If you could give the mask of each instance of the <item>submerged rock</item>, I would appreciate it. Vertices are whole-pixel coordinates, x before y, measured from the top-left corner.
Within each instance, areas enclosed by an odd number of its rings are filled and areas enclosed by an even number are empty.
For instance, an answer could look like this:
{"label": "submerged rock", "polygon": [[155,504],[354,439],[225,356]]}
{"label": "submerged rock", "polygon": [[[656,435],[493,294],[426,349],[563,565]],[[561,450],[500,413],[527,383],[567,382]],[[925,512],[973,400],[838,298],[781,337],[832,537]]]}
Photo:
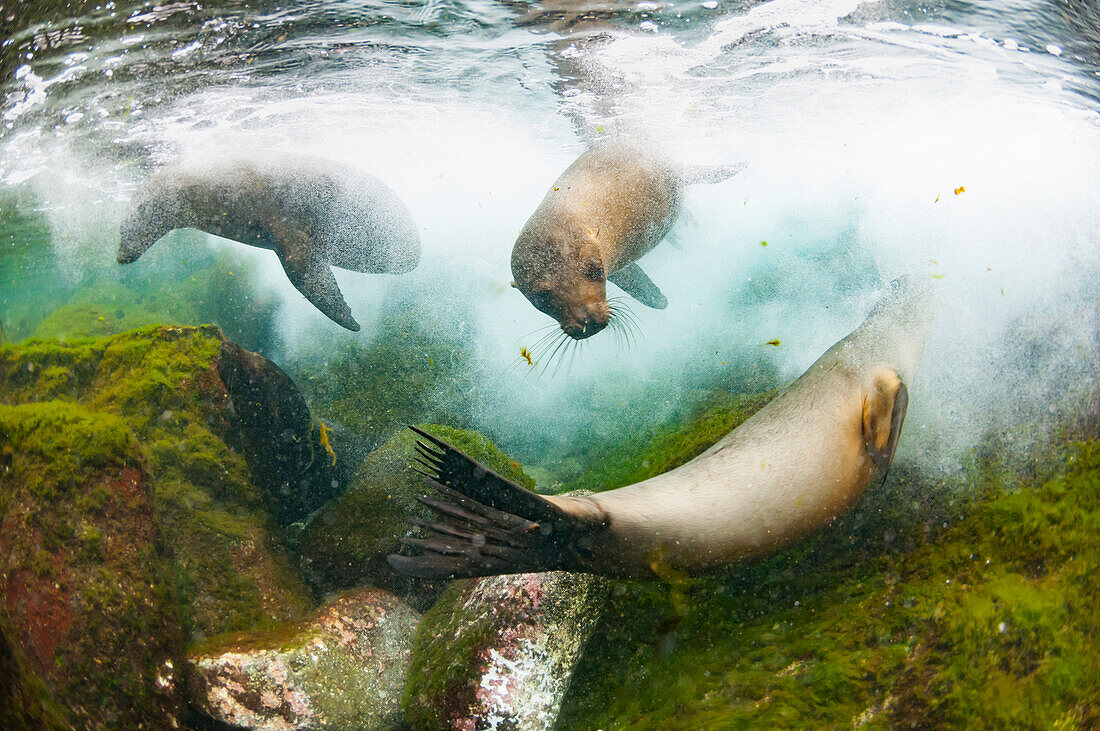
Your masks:
{"label": "submerged rock", "polygon": [[[431,520],[431,512],[415,500],[416,496],[430,491],[412,467],[416,464],[415,433],[405,429],[369,455],[359,467],[346,492],[310,516],[299,538],[298,549],[304,566],[318,584],[326,588],[343,588],[367,583],[393,591],[418,607],[426,607],[442,588],[439,584],[410,578],[395,573],[384,558],[401,548],[400,539],[410,532],[410,519]],[[511,460],[486,438],[476,432],[435,425],[421,425],[423,429],[449,442],[497,472],[526,487],[533,487],[533,482],[521,469],[518,462]]]}
{"label": "submerged rock", "polygon": [[303,397],[289,376],[268,359],[227,341],[222,346],[216,361],[218,372],[230,395],[242,437],[242,449],[254,481],[262,490],[268,507],[279,522],[285,526],[300,520],[332,497],[338,487],[338,456],[330,442],[328,426],[312,417]]}
{"label": "submerged rock", "polygon": [[400,696],[409,659],[413,631],[420,616],[391,595],[378,589],[365,588],[349,591],[323,607],[309,619],[267,632],[216,638],[189,654],[189,689],[192,706],[218,721],[248,728],[285,729],[385,729],[401,727]]}
{"label": "submerged rock", "polygon": [[179,678],[184,642],[170,558],[156,530],[152,481],[142,463],[141,452],[126,423],[116,416],[92,412],[78,405],[54,401],[16,406],[0,406],[0,647],[0,728],[105,727],[175,727],[183,710]]}
{"label": "submerged rock", "polygon": [[406,720],[414,728],[471,731],[478,729],[552,729],[575,666],[590,633],[601,615],[608,586],[607,579],[590,575],[552,572],[499,576],[456,582],[424,617],[417,634],[403,702]]}
{"label": "submerged rock", "polygon": [[[299,617],[313,606],[311,595],[282,543],[241,453],[230,445],[241,443],[230,395],[215,366],[224,341],[218,328],[151,327],[106,338],[65,343],[34,341],[0,347],[0,403],[81,409],[89,423],[111,422],[114,432],[134,441],[134,465],[139,465],[151,497],[151,513],[132,512],[130,520],[146,519],[144,527],[158,534],[167,563],[155,572],[160,581],[168,581],[178,599],[177,622],[195,636],[247,629],[263,622],[283,621]],[[110,458],[109,444],[82,438],[64,421],[57,423],[58,438],[69,438],[71,446],[51,464],[61,484],[80,482],[83,468]],[[53,523],[70,523],[64,505],[41,504]],[[22,550],[29,550],[36,533],[20,530],[7,536]],[[34,470],[25,470],[14,489],[26,490],[25,480],[38,478]],[[6,521],[13,505],[0,502],[0,514]],[[130,626],[132,635],[143,630]]]}

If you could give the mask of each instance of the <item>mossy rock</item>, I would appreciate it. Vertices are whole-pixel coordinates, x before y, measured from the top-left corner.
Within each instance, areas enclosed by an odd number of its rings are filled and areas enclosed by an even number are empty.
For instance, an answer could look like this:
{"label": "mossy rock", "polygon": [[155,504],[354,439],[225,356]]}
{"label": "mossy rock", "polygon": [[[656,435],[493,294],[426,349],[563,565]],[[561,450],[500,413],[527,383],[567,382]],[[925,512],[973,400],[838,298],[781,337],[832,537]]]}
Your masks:
{"label": "mossy rock", "polygon": [[420,616],[389,594],[373,587],[351,590],[329,602],[310,617],[262,632],[222,635],[208,640],[191,649],[188,659],[189,698],[193,707],[224,723],[247,728],[375,729],[401,727],[400,697],[409,660],[412,635]]}
{"label": "mossy rock", "polygon": [[594,460],[582,475],[563,488],[564,492],[583,488],[599,492],[640,482],[673,469],[696,457],[763,407],[777,394],[777,389],[757,394],[741,394],[718,391],[707,392],[690,411],[665,423],[643,438],[628,438]]}
{"label": "mossy rock", "polygon": [[[31,340],[17,345],[0,346],[0,402],[12,404],[56,401],[78,405],[121,426],[128,439],[136,438],[142,463],[152,479],[158,527],[172,558],[170,575],[177,585],[183,602],[182,615],[185,626],[201,635],[249,628],[261,623],[289,620],[312,607],[311,595],[280,540],[242,455],[230,446],[236,438],[230,399],[214,365],[224,339],[217,327],[149,327],[103,338],[64,342]],[[70,457],[58,459],[54,469],[63,471],[98,457],[74,446]]]}
{"label": "mossy rock", "polygon": [[[1063,476],[1041,484],[1017,484],[1013,492],[971,486],[985,497],[963,518],[931,532],[923,544],[910,553],[862,554],[843,525],[814,541],[727,577],[667,583],[616,582],[610,608],[577,672],[560,721],[565,728],[792,728],[840,726],[970,728],[1092,728],[1100,722],[1100,654],[1098,647],[1100,571],[1100,443],[1089,442],[1068,455]],[[860,559],[844,561],[845,550]]]}
{"label": "mossy rock", "polygon": [[290,372],[301,388],[317,417],[340,426],[360,439],[365,452],[374,449],[411,424],[424,422],[441,423],[462,423],[477,397],[479,363],[466,333],[449,325],[454,319],[453,312],[444,317],[429,304],[419,299],[389,304],[371,330],[370,340],[352,339],[333,346],[329,345],[291,365]]}
{"label": "mossy rock", "polygon": [[0,408],[0,597],[0,629],[25,658],[25,664],[49,691],[43,700],[25,673],[20,686],[37,696],[48,726],[51,708],[61,709],[68,723],[84,727],[170,726],[182,718],[182,697],[173,668],[180,668],[184,640],[169,555],[159,538],[154,512],[151,479],[143,467],[140,449],[123,419],[69,403],[52,401]]}
{"label": "mossy rock", "polygon": [[605,603],[609,582],[603,577],[567,572],[546,572],[487,577],[454,582],[422,619],[415,636],[411,664],[402,700],[406,722],[413,728],[552,728],[575,666]]}
{"label": "mossy rock", "polygon": [[0,616],[0,727],[9,731],[51,731],[71,728],[72,724],[66,720],[66,713],[61,707],[50,699],[48,685],[30,667],[20,646],[9,638],[10,630],[4,626],[2,613]]}
{"label": "mossy rock", "polygon": [[[385,588],[402,596],[415,595],[428,584],[396,574],[385,560],[387,554],[396,552],[401,548],[400,539],[411,531],[410,520],[431,520],[431,511],[417,502],[416,496],[430,491],[414,468],[416,464],[416,435],[406,428],[369,455],[359,467],[347,491],[318,510],[310,517],[299,538],[298,549],[303,561],[318,583],[327,589],[348,587],[368,583]],[[527,488],[535,485],[520,466],[479,433],[440,425],[420,425],[422,429],[452,444],[491,469]]]}

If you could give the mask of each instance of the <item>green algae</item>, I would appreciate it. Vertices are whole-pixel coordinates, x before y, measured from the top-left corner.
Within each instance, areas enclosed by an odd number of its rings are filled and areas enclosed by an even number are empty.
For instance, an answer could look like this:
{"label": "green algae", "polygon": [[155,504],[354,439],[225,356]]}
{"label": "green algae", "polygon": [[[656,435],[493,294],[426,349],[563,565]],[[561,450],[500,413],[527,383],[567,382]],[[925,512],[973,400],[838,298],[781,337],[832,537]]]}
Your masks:
{"label": "green algae", "polygon": [[793,728],[834,726],[996,728],[1089,728],[1100,720],[1100,658],[1095,651],[1100,614],[1095,598],[1100,580],[1100,444],[1082,444],[1066,459],[1064,475],[1041,484],[1017,485],[1015,492],[990,491],[960,519],[937,531],[912,553],[863,554],[862,560],[844,560],[845,531],[839,527],[820,539],[732,575],[676,584],[617,582],[609,610],[577,672],[561,718],[562,728]]}
{"label": "green algae", "polygon": [[142,470],[140,449],[123,421],[113,415],[91,412],[76,404],[51,401],[14,406],[0,405],[0,440],[4,445],[0,471],[0,584],[5,601],[0,609],[5,634],[28,655],[28,666],[45,682],[51,703],[62,710],[68,723],[112,726],[151,722],[164,726],[181,712],[182,700],[174,683],[156,684],[151,681],[165,662],[181,660],[183,643],[176,596],[168,577],[169,559],[153,523],[152,495],[147,474]]}
{"label": "green algae", "polygon": [[[696,457],[756,412],[775,396],[778,391],[772,390],[757,394],[741,394],[718,390],[709,392],[685,412],[665,421],[644,436],[634,435],[629,439],[614,446],[598,458],[593,460],[589,469],[564,487],[562,491],[581,489],[603,491],[639,482],[670,470]],[[638,443],[645,444],[644,453],[639,455]]]}
{"label": "green algae", "polygon": [[[156,520],[175,563],[171,574],[181,597],[184,626],[197,633],[215,633],[298,616],[312,606],[311,596],[287,553],[276,543],[277,538],[242,456],[227,445],[235,438],[227,396],[213,364],[223,342],[220,330],[211,326],[193,328],[152,326],[108,337],[67,342],[33,341],[0,347],[0,402],[50,404],[52,409],[75,405],[91,410],[100,429],[109,423],[117,440],[136,438],[142,463],[152,477]],[[56,462],[55,469],[70,472],[88,460],[107,459],[111,452],[90,456],[78,441]],[[75,425],[50,438],[79,440],[82,431]]]}
{"label": "green algae", "polygon": [[[487,646],[507,617],[499,617],[486,613],[474,616],[458,611],[477,579],[465,579],[452,582],[438,599],[432,609],[424,614],[413,638],[412,657],[401,702],[407,724],[412,728],[430,729],[438,726],[441,718],[452,718],[455,710],[470,704],[469,678],[476,676],[476,665],[481,662],[480,651]],[[442,698],[443,706],[436,705]]]}
{"label": "green algae", "polygon": [[340,425],[362,439],[367,450],[375,448],[409,425],[423,422],[460,424],[464,422],[478,385],[476,377],[476,358],[470,345],[462,335],[433,326],[440,318],[422,303],[391,304],[372,329],[372,336],[366,343],[352,339],[326,348],[323,361],[304,359],[288,369],[318,418]]}
{"label": "green algae", "polygon": [[[359,467],[346,492],[316,511],[309,519],[300,536],[297,548],[319,584],[327,589],[348,587],[367,582],[395,591],[403,591],[416,582],[397,576],[385,561],[385,556],[401,549],[400,538],[408,533],[410,519],[428,520],[430,512],[416,501],[416,496],[426,492],[426,486],[412,467],[415,463],[417,435],[405,428],[370,454]],[[530,489],[535,485],[520,466],[480,433],[439,425],[420,425],[422,429],[450,443],[507,478]]]}

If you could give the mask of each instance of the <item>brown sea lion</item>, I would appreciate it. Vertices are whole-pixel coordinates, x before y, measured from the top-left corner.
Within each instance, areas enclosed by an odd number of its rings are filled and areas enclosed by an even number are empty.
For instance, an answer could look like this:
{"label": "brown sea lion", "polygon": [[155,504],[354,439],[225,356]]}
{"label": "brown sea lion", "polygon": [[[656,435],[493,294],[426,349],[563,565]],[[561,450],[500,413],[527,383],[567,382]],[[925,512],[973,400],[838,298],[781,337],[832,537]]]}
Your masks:
{"label": "brown sea lion", "polygon": [[418,231],[409,211],[393,191],[375,177],[321,158],[296,154],[259,154],[180,165],[158,172],[145,185],[122,223],[118,263],[132,263],[165,234],[177,228],[195,229],[275,252],[292,284],[325,315],[348,330],[359,331],[329,265],[360,272],[405,273],[416,267],[421,252]]}
{"label": "brown sea lion", "polygon": [[856,500],[878,472],[884,477],[893,458],[907,408],[908,394],[904,381],[919,357],[925,328],[927,291],[908,280],[895,280],[860,327],[832,347],[778,397],[698,457],[673,470],[636,484],[585,497],[536,495],[503,478],[443,442],[421,432],[420,449],[428,481],[442,495],[421,500],[438,514],[438,522],[424,525],[428,538],[407,538],[405,544],[423,550],[419,556],[391,555],[388,560],[397,571],[424,578],[459,577],[551,570],[565,570],[621,576],[650,576],[668,569],[690,573],[707,572],[774,549],[830,524]]}
{"label": "brown sea lion", "polygon": [[742,170],[744,165],[701,167],[681,165],[650,148],[620,137],[601,141],[583,154],[559,177],[521,231],[512,251],[511,262],[514,284],[536,308],[557,320],[566,334],[575,339],[588,338],[608,326],[612,314],[606,295],[606,281],[611,281],[643,304],[662,310],[668,300],[635,262],[664,239],[680,213],[684,185],[720,182]]}

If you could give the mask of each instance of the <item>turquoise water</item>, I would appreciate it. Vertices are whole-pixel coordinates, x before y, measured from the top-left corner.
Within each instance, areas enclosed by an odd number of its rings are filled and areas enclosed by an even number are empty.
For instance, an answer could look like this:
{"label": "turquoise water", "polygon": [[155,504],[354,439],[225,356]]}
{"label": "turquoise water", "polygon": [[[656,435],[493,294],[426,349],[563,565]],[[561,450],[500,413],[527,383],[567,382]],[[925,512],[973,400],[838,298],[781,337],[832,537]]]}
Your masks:
{"label": "turquoise water", "polygon": [[[662,418],[691,391],[716,387],[751,390],[790,379],[860,320],[881,284],[905,272],[933,281],[939,306],[900,456],[933,471],[950,471],[984,431],[1045,410],[1095,371],[1096,234],[1100,208],[1094,166],[1098,134],[1095,20],[1078,6],[1049,3],[766,2],[452,3],[432,2],[15,5],[4,10],[0,121],[0,315],[10,340],[33,336],[53,307],[111,297],[120,328],[129,309],[212,321],[310,383],[336,355],[367,346],[394,322],[412,323],[428,338],[448,343],[450,369],[409,417],[445,414],[484,431],[529,461],[552,469],[563,453],[620,423]],[[417,271],[400,277],[337,272],[337,280],[364,330],[349,334],[298,296],[271,253],[196,234],[175,233],[127,269],[114,263],[119,221],[140,181],[157,167],[191,156],[253,149],[307,152],[345,161],[383,179],[407,203],[420,229],[424,253]],[[647,135],[683,162],[748,162],[747,171],[720,185],[692,187],[686,205],[694,222],[678,223],[680,249],[661,244],[643,263],[672,303],[664,312],[633,305],[641,336],[633,345],[606,334],[574,348],[568,363],[531,369],[518,357],[551,323],[509,287],[508,255],[516,234],[555,176],[584,148],[586,137],[613,132]],[[213,265],[225,281],[201,296],[179,285]]]}

